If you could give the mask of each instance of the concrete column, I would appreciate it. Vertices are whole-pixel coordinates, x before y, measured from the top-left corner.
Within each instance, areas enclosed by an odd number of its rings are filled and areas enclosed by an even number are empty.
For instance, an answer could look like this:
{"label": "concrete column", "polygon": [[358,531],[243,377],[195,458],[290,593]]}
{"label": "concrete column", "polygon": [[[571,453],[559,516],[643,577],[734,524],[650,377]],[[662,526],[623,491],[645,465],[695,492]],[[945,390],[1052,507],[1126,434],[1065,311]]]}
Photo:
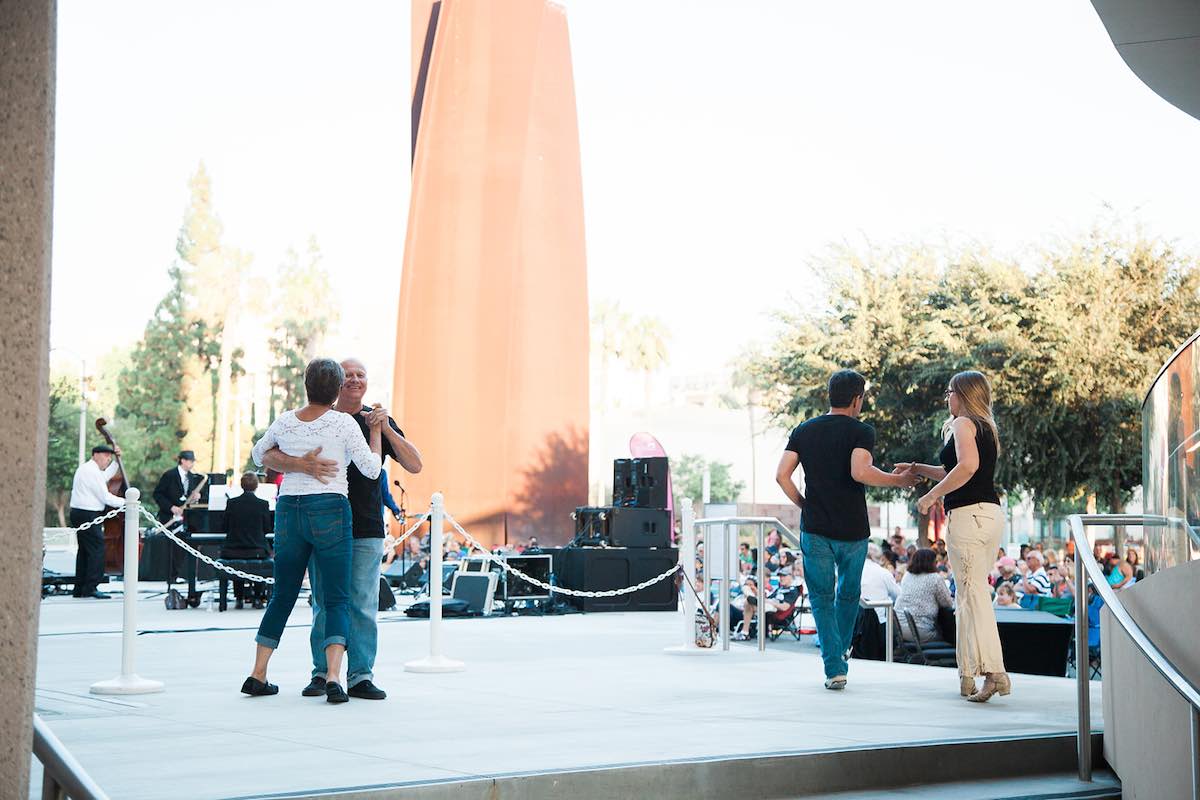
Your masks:
{"label": "concrete column", "polygon": [[39,606],[40,560],[44,508],[47,435],[48,357],[55,67],[56,7],[53,0],[0,0],[0,286],[0,374],[4,385],[0,393],[0,490],[0,584],[4,595],[0,607],[0,649],[5,663],[0,691],[0,798],[15,798],[28,796]]}

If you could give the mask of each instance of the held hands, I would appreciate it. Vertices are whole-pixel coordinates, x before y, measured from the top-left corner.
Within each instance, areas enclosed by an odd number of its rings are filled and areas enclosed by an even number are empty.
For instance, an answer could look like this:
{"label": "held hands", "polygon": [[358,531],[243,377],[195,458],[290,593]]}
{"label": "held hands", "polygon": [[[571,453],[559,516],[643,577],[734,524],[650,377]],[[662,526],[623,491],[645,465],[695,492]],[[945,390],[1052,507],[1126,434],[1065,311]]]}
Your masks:
{"label": "held hands", "polygon": [[933,506],[937,503],[940,498],[936,496],[933,492],[929,492],[917,500],[917,509],[920,514],[927,515]]}
{"label": "held hands", "polygon": [[896,486],[904,488],[912,488],[921,480],[921,476],[916,472],[913,464],[905,462],[895,464],[892,475],[897,477]]}
{"label": "held hands", "polygon": [[338,475],[337,461],[320,457],[322,448],[318,447],[300,456],[300,471],[316,479],[323,484],[327,484]]}
{"label": "held hands", "polygon": [[389,415],[387,409],[378,404],[366,415],[366,420],[369,427],[381,428],[386,424]]}

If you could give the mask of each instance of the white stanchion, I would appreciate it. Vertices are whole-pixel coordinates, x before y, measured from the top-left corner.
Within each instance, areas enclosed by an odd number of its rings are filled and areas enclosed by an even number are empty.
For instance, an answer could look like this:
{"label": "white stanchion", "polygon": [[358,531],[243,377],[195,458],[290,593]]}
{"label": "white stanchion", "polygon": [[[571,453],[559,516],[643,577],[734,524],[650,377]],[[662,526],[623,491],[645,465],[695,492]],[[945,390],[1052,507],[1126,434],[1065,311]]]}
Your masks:
{"label": "white stanchion", "polygon": [[408,672],[425,673],[439,673],[458,672],[465,669],[465,663],[444,657],[441,650],[442,601],[443,597],[442,559],[444,542],[444,499],[442,493],[435,493],[432,497],[430,521],[431,527],[431,542],[429,590],[430,608],[430,652],[427,657],[406,663],[403,668]]}
{"label": "white stanchion", "polygon": [[694,523],[694,513],[691,499],[684,498],[680,500],[681,516],[681,534],[679,558],[683,567],[683,579],[690,586],[683,586],[683,644],[665,648],[664,652],[674,655],[706,655],[714,652],[714,648],[703,648],[696,645],[696,615],[697,611],[696,596],[691,587],[695,587],[696,535]]}
{"label": "white stanchion", "polygon": [[131,486],[126,491],[124,545],[122,661],[120,675],[113,679],[92,683],[90,692],[97,694],[129,695],[160,692],[164,690],[163,682],[139,677],[134,670],[134,649],[137,635],[136,614],[136,605],[138,597],[138,561],[140,506],[139,500],[140,492]]}

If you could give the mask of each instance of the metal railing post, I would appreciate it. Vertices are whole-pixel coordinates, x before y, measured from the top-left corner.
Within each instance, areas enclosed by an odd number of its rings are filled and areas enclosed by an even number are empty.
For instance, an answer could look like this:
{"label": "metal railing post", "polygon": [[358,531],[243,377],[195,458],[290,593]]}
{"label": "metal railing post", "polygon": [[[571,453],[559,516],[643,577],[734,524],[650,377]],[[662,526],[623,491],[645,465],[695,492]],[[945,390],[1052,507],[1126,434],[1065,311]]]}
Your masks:
{"label": "metal railing post", "polygon": [[464,663],[443,656],[441,650],[441,638],[443,587],[442,567],[443,563],[444,531],[444,496],[439,492],[432,495],[430,520],[431,530],[431,543],[429,589],[430,617],[430,652],[427,657],[406,663],[403,668],[408,672],[427,673],[445,673],[462,671],[465,667]]}
{"label": "metal railing post", "polygon": [[757,605],[758,627],[758,648],[760,652],[765,651],[766,633],[766,616],[765,565],[766,557],[765,548],[764,523],[760,522],[757,527],[757,577],[759,597]]}
{"label": "metal railing post", "polygon": [[1075,541],[1075,566],[1076,570],[1075,593],[1075,621],[1078,719],[1077,744],[1078,773],[1081,781],[1092,781],[1090,725],[1089,649],[1088,644],[1089,625],[1088,612],[1089,605],[1086,598],[1087,572],[1082,560],[1081,551],[1083,543]]}
{"label": "metal railing post", "polygon": [[894,612],[890,604],[886,610],[885,619],[885,634],[886,638],[885,653],[885,659],[886,663],[892,663],[894,659],[894,631],[893,624]]}
{"label": "metal railing post", "polygon": [[126,491],[124,513],[123,590],[123,616],[121,672],[117,678],[93,683],[90,688],[91,693],[126,695],[161,692],[164,688],[164,682],[142,678],[136,674],[134,667],[137,631],[136,608],[138,597],[138,567],[141,505],[139,490],[130,486]]}
{"label": "metal railing post", "polygon": [[731,541],[730,537],[731,531],[737,529],[726,523],[723,527],[721,547],[722,552],[721,557],[722,570],[720,582],[720,617],[719,621],[721,632],[722,650],[727,652],[730,648],[730,636],[729,625],[730,609],[729,586],[729,553]]}
{"label": "metal railing post", "polygon": [[42,800],[65,800],[68,796],[74,800],[108,800],[108,797],[55,735],[36,712],[33,716],[33,736],[32,749],[33,755],[43,766]]}

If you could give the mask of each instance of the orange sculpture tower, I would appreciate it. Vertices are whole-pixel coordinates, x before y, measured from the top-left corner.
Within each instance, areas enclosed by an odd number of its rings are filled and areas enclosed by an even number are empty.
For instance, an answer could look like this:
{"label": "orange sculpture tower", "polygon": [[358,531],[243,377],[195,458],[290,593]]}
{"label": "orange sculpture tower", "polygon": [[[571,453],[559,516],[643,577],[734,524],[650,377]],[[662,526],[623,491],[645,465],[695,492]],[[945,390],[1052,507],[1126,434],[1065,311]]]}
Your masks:
{"label": "orange sculpture tower", "polygon": [[398,319],[394,392],[395,416],[421,449],[426,468],[405,482],[415,505],[424,505],[432,492],[444,492],[448,511],[486,544],[522,542],[534,534],[542,544],[564,543],[572,536],[571,509],[586,502],[588,449],[588,305],[578,130],[566,16],[562,8],[544,0],[508,0],[498,3],[463,0],[413,0],[413,175]]}

